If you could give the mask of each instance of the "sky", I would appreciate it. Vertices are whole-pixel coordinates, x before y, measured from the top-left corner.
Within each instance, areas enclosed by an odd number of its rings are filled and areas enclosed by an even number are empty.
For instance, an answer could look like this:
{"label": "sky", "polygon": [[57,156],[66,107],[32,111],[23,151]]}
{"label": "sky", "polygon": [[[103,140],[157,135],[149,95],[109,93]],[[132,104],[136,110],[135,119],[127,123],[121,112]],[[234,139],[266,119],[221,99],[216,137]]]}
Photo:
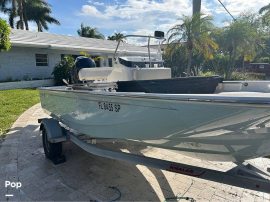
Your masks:
{"label": "sky", "polygon": [[[106,36],[110,36],[115,32],[120,32],[126,34],[152,34],[156,30],[160,30],[166,32],[174,25],[180,23],[181,16],[186,15],[191,15],[192,11],[192,0],[107,0],[103,1],[95,0],[47,0],[52,6],[53,16],[60,21],[61,26],[53,25],[49,25],[49,32],[53,33],[76,36],[81,23],[88,26],[95,27]],[[270,3],[270,0],[221,0],[233,16],[237,17],[242,12],[249,12],[247,11],[257,12],[262,7]],[[217,0],[202,0],[202,12],[213,16],[214,22],[217,26],[221,26],[232,19],[231,18]],[[36,28],[34,24],[31,24],[30,30],[35,30]]]}

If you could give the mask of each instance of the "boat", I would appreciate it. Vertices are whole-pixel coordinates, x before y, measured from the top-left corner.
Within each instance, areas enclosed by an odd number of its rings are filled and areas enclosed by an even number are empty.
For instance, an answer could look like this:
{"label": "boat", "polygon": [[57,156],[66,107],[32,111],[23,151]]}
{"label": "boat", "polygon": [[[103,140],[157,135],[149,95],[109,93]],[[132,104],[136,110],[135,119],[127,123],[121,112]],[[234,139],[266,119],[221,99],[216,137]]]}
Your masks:
{"label": "boat", "polygon": [[[117,65],[112,68],[95,68],[94,62],[88,60],[88,65],[74,68],[73,80],[77,82],[70,84],[65,80],[66,86],[48,87],[40,88],[40,95],[41,105],[45,112],[53,118],[39,119],[45,156],[55,164],[65,163],[65,157],[62,153],[62,142],[69,140],[91,154],[113,159],[126,161],[155,168],[199,178],[269,193],[270,184],[269,174],[246,162],[246,160],[270,155],[270,82],[221,82],[221,77],[206,77],[170,78],[170,70],[162,66],[160,61],[152,67],[152,62],[156,60],[150,56],[148,60],[149,67],[129,67],[125,62],[136,61],[137,65],[147,61],[146,57],[136,57],[131,58],[118,57],[115,61]],[[98,143],[109,143],[126,142],[130,145],[148,147],[155,147],[169,150],[203,160],[229,162],[234,162],[237,166],[224,172],[171,161],[167,159],[160,159],[109,149]]]}
{"label": "boat", "polygon": [[[76,83],[65,86],[44,88],[40,88],[41,107],[52,117],[67,127],[92,138],[105,138],[129,141],[133,143],[174,150],[189,156],[212,161],[222,161],[243,162],[248,159],[270,155],[270,137],[268,124],[270,112],[270,93],[254,92],[228,92],[229,83],[220,83],[223,79],[219,77],[204,77],[170,78],[171,74],[170,69],[163,66],[163,62],[152,55],[148,48],[148,57],[140,56],[121,56],[115,57],[115,64],[114,68],[108,67],[96,68],[95,63],[88,58],[82,57],[78,59],[73,72]],[[154,37],[163,39],[163,35],[158,32]],[[119,46],[119,42],[116,48],[115,55]]]}
{"label": "boat", "polygon": [[104,90],[74,89],[67,86],[60,87],[49,87],[40,89],[40,95],[42,108],[51,116],[59,122],[81,134],[94,138],[106,138],[130,141],[136,144],[140,144],[173,150],[189,156],[212,161],[223,161],[242,162],[248,159],[270,155],[270,137],[268,124],[270,112],[270,93],[248,92],[227,92],[216,94],[165,94],[133,92],[120,92]]}
{"label": "boat", "polygon": [[157,51],[151,50],[150,45],[150,40],[152,38],[164,41],[164,33],[156,30],[154,36],[136,35],[128,35],[123,38],[135,37],[146,38],[148,39],[147,55],[133,56],[126,56],[124,51],[119,51],[119,47],[123,40],[119,40],[115,50],[113,63],[113,67],[96,67],[95,62],[89,58],[80,56],[76,60],[74,69],[72,75],[73,84],[82,83],[89,83],[89,81],[98,82],[115,82],[117,85],[116,92],[142,92],[149,93],[184,94],[188,93],[193,94],[202,94],[213,93],[218,85],[224,80],[220,76],[200,77],[195,76],[187,77],[183,77],[171,78],[171,68],[164,67],[164,60],[163,62],[161,51],[159,45]]}

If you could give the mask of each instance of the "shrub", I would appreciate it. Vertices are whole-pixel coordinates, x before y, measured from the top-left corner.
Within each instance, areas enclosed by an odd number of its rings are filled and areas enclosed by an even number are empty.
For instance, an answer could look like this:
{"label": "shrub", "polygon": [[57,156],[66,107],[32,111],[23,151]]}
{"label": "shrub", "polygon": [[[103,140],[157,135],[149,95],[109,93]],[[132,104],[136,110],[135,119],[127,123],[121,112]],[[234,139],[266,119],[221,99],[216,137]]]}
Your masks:
{"label": "shrub", "polygon": [[204,72],[199,72],[199,76],[206,76],[204,77],[216,76],[217,74],[215,72],[211,71],[206,71]]}
{"label": "shrub", "polygon": [[265,74],[255,73],[247,73],[237,72],[233,72],[230,80],[265,80]]}
{"label": "shrub", "polygon": [[65,56],[54,68],[54,72],[53,70],[52,74],[54,77],[57,86],[58,85],[62,85],[64,84],[63,79],[66,79],[68,81],[70,80],[70,76],[72,69],[74,65],[74,61],[73,57],[69,56]]}
{"label": "shrub", "polygon": [[6,51],[10,49],[11,46],[9,37],[10,33],[10,28],[7,24],[5,20],[2,20],[0,17],[0,51],[2,50],[6,50]]}

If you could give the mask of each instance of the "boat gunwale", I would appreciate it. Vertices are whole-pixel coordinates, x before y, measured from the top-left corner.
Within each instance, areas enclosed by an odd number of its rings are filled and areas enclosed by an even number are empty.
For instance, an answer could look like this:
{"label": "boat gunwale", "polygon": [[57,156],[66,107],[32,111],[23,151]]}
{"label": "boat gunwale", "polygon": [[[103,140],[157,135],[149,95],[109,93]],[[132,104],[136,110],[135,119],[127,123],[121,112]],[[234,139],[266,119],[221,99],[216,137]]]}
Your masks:
{"label": "boat gunwale", "polygon": [[[166,101],[192,102],[201,103],[205,103],[228,104],[233,104],[237,106],[242,105],[240,106],[246,105],[256,107],[268,107],[270,104],[270,92],[268,97],[262,97],[256,96],[258,97],[249,96],[251,97],[231,96],[223,96],[220,94],[166,94],[154,93],[132,92],[109,92],[105,91],[103,92],[99,91],[81,90],[66,89],[62,89],[58,87],[42,87],[38,90],[43,91],[60,92],[67,93],[71,93],[90,94],[100,96],[106,95],[107,96],[121,98],[129,98],[146,99]],[[258,93],[257,91],[252,93]],[[264,92],[259,94],[265,94]]]}

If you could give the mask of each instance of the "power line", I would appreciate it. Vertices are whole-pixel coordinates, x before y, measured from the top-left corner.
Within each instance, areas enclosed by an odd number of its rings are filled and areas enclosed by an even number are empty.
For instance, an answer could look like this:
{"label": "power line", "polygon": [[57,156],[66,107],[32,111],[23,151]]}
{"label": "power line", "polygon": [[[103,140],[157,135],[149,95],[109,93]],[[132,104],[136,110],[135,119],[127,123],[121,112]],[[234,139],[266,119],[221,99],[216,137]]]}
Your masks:
{"label": "power line", "polygon": [[220,0],[218,0],[219,2],[230,16],[231,16],[234,21],[236,21],[236,19],[234,17],[225,6]]}

